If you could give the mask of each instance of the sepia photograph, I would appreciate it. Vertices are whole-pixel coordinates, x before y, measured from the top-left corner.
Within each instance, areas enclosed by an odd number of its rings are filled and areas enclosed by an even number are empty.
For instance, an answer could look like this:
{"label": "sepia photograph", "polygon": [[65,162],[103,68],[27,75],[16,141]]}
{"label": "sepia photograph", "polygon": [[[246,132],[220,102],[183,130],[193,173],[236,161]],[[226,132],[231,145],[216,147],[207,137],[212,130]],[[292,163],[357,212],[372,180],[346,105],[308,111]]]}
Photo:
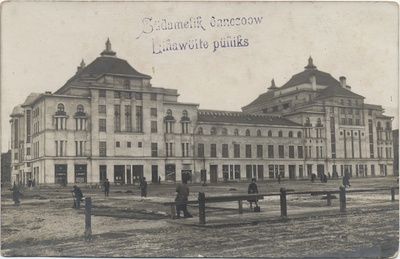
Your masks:
{"label": "sepia photograph", "polygon": [[177,258],[397,258],[399,246],[399,6],[397,2],[247,1],[142,2],[138,1],[6,1],[1,3],[0,43],[1,105],[1,257]]}

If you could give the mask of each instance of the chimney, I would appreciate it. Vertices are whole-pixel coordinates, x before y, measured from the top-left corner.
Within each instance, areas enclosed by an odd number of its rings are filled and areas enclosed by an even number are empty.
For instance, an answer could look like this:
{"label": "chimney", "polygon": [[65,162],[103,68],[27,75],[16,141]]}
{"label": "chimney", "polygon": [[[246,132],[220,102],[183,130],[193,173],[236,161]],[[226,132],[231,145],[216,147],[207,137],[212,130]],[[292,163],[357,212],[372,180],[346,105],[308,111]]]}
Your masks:
{"label": "chimney", "polygon": [[342,88],[346,88],[346,77],[342,76],[338,79],[340,79],[340,84]]}

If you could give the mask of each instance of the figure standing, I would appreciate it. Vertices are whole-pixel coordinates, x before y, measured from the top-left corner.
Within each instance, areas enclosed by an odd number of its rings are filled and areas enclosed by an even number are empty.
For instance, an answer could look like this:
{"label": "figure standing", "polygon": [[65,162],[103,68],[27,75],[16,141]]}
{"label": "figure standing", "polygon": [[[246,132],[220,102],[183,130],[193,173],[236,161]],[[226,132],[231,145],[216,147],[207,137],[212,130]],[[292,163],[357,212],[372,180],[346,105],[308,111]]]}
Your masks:
{"label": "figure standing", "polygon": [[71,191],[74,199],[74,203],[73,208],[80,209],[80,204],[82,200],[83,196],[83,194],[80,188],[76,185],[74,185],[72,190]]}
{"label": "figure standing", "polygon": [[19,198],[21,197],[19,196],[23,196],[21,192],[20,191],[19,187],[15,184],[15,181],[12,190],[11,188],[14,204],[14,206],[19,206],[20,202]]}
{"label": "figure standing", "polygon": [[278,182],[280,185],[281,179],[281,175],[279,173],[278,178]]}
{"label": "figure standing", "polygon": [[[257,184],[256,183],[256,179],[254,178],[252,178],[252,180],[248,187],[248,194],[257,194],[258,192]],[[252,205],[253,201],[255,204],[255,206],[258,206],[257,201],[257,197],[256,197],[253,199],[247,200],[250,202],[250,206],[251,210],[253,208]],[[278,178],[279,180],[279,177]]]}
{"label": "figure standing", "polygon": [[31,188],[32,186],[32,181],[30,178],[28,181],[28,188]]}
{"label": "figure standing", "polygon": [[103,184],[104,190],[104,192],[105,196],[109,196],[110,184],[110,183],[108,179],[106,179]]}
{"label": "figure standing", "polygon": [[[182,180],[182,184],[179,184],[176,189],[176,193],[177,193],[175,200],[177,202],[183,202],[188,201],[189,192],[189,188],[187,185],[187,179],[185,178],[183,179]],[[187,208],[187,204],[178,204],[180,205],[176,205],[177,217],[178,218],[180,218],[180,211],[183,211],[184,217],[185,218],[189,218],[194,217],[188,212]]]}
{"label": "figure standing", "polygon": [[349,171],[346,171],[343,177],[343,184],[346,189],[347,184],[349,187],[351,187],[350,182],[349,183],[350,176],[348,172]]}
{"label": "figure standing", "polygon": [[161,176],[159,176],[158,181],[159,186],[161,183]]}
{"label": "figure standing", "polygon": [[146,179],[147,178],[143,177],[138,188],[141,189],[141,197],[147,197],[147,184]]}

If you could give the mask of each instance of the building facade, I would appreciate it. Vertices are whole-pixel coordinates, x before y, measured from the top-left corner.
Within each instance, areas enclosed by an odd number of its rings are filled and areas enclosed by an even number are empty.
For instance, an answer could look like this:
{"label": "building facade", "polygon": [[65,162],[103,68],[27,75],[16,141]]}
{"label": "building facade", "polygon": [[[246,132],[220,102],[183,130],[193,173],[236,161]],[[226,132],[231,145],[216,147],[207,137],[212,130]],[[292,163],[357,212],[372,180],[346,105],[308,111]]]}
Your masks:
{"label": "building facade", "polygon": [[271,86],[268,91],[238,112],[207,110],[198,109],[199,104],[179,102],[177,90],[152,86],[150,76],[138,72],[125,60],[118,58],[107,40],[106,48],[99,57],[87,66],[82,61],[75,74],[57,92],[31,93],[22,105],[15,107],[11,115],[12,143],[11,158],[12,180],[26,182],[33,177],[38,185],[95,184],[102,183],[106,178],[117,184],[133,184],[144,176],[151,182],[157,182],[159,177],[164,181],[179,181],[186,176],[193,182],[208,181],[245,180],[249,178],[272,179],[280,176],[290,179],[308,178],[314,173],[340,172],[348,171],[355,177],[393,174],[393,167],[391,117],[383,115],[382,106],[364,104],[364,97],[351,92],[344,79],[339,82],[326,73],[317,70],[310,59],[305,71],[295,76],[281,87]]}

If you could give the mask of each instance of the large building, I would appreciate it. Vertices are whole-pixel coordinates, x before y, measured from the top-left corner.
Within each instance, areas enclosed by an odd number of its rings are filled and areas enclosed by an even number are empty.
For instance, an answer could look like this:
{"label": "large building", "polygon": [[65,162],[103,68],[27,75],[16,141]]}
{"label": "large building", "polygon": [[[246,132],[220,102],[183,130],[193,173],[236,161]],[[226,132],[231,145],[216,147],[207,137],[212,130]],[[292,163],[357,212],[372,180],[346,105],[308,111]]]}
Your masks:
{"label": "large building", "polygon": [[393,117],[384,116],[382,106],[366,104],[363,97],[351,91],[344,77],[337,80],[327,73],[317,70],[311,58],[304,71],[295,75],[284,86],[276,87],[273,81],[268,91],[238,112],[197,109],[199,104],[178,102],[178,90],[152,87],[150,76],[138,72],[125,60],[118,58],[107,40],[106,48],[99,57],[87,66],[82,62],[77,71],[62,87],[53,93],[31,93],[22,105],[15,107],[11,115],[12,167],[12,180],[26,182],[33,177],[38,185],[65,184],[101,184],[107,177],[113,183],[132,184],[144,176],[152,182],[156,182],[160,176],[163,181],[178,181],[187,176],[194,182],[206,181],[215,182],[226,180],[271,179],[281,176],[290,179],[309,178],[312,173],[337,173],[342,176],[346,170],[355,177],[393,174],[392,128],[391,123]]}

